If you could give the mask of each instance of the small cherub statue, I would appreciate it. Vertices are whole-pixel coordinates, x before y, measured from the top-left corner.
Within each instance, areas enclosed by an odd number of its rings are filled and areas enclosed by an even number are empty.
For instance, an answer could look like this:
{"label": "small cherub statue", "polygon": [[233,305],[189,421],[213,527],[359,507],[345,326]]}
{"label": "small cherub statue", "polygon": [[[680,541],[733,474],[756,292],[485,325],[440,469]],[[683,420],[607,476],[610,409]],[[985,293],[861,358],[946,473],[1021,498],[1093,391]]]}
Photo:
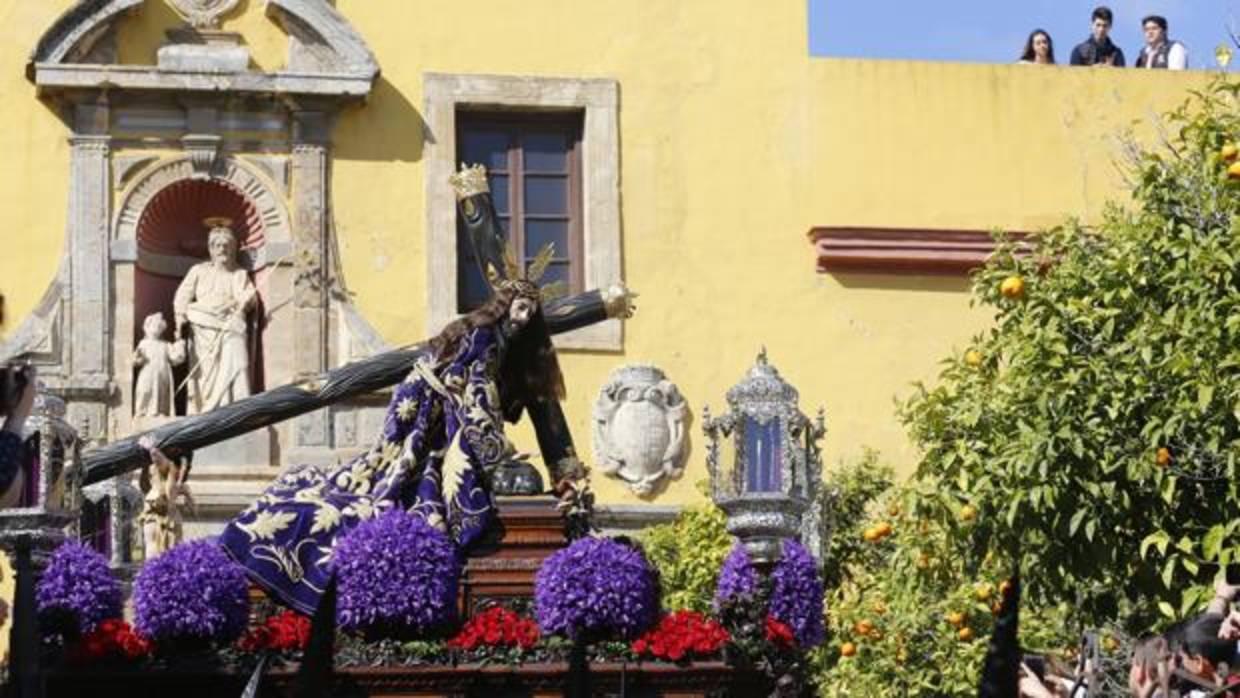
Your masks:
{"label": "small cherub statue", "polygon": [[147,417],[173,416],[175,384],[171,367],[185,362],[186,354],[183,340],[170,342],[162,338],[168,327],[161,312],[147,315],[143,323],[144,337],[135,348],[133,356],[133,365],[140,368],[134,392],[134,417]]}
{"label": "small cherub statue", "polygon": [[175,463],[155,447],[150,437],[146,436],[139,440],[139,445],[147,450],[151,458],[151,464],[142,470],[139,483],[144,495],[143,509],[138,519],[142,527],[146,559],[151,559],[182,541],[184,512],[193,508],[194,504],[187,482],[189,466]]}

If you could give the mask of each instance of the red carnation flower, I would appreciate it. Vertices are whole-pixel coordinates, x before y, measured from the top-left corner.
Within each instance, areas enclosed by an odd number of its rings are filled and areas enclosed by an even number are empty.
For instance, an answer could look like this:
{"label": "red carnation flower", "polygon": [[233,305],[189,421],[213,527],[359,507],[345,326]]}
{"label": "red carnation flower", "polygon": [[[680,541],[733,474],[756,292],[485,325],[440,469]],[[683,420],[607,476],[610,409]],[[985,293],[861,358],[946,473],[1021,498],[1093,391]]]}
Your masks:
{"label": "red carnation flower", "polygon": [[776,645],[787,648],[791,648],[795,646],[795,637],[791,629],[788,625],[768,616],[766,620],[766,625],[765,629],[766,639]]}
{"label": "red carnation flower", "polygon": [[672,661],[680,661],[691,656],[708,657],[718,653],[731,636],[715,621],[707,618],[701,613],[681,610],[663,617],[656,627],[637,639],[630,647],[639,657],[645,656]]}

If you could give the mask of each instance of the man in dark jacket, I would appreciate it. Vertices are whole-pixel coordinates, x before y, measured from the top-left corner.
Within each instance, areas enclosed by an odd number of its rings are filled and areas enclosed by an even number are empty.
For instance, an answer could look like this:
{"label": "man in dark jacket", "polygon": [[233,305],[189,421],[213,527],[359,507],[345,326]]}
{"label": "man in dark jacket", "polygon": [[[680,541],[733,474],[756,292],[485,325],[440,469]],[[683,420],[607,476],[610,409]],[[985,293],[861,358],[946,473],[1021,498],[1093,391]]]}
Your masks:
{"label": "man in dark jacket", "polygon": [[1074,48],[1071,55],[1070,64],[1078,66],[1101,65],[1109,65],[1117,67],[1126,66],[1123,51],[1110,40],[1109,34],[1113,21],[1113,13],[1108,7],[1100,6],[1093,11],[1092,18],[1091,37]]}

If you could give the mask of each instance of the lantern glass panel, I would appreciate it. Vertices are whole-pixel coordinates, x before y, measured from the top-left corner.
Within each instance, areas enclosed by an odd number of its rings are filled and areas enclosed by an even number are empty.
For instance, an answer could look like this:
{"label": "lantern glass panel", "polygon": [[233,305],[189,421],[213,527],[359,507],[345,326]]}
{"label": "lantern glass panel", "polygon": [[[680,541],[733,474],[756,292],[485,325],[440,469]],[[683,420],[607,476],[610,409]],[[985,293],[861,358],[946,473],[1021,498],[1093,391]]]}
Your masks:
{"label": "lantern glass panel", "polygon": [[778,418],[773,418],[763,423],[751,416],[746,416],[744,424],[744,443],[746,482],[746,492],[779,492],[782,483],[781,464],[782,457],[781,422]]}
{"label": "lantern glass panel", "polygon": [[47,500],[43,505],[49,510],[60,511],[64,509],[64,478],[63,478],[66,455],[64,443],[58,438],[52,442],[49,463],[44,463],[42,468],[46,468],[47,488]]}

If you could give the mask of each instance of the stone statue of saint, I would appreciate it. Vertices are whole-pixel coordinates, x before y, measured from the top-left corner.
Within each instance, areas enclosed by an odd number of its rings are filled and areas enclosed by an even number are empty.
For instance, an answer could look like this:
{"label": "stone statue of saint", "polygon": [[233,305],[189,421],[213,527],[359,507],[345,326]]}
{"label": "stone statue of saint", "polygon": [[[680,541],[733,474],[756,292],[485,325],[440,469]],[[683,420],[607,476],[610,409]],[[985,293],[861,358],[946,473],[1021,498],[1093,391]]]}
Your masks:
{"label": "stone statue of saint", "polygon": [[187,414],[202,413],[250,395],[249,372],[249,353],[246,314],[255,305],[256,291],[245,270],[237,262],[238,241],[227,220],[212,218],[206,222],[212,226],[208,235],[209,261],[194,265],[179,286],[173,299],[178,339],[183,338],[183,330],[187,324],[190,332]]}
{"label": "stone statue of saint", "polygon": [[139,371],[134,391],[134,417],[169,417],[174,415],[174,405],[173,400],[175,388],[172,367],[185,361],[185,346],[183,341],[169,342],[163,338],[168,326],[162,313],[152,313],[146,317],[143,323],[144,337],[134,349],[133,364]]}

